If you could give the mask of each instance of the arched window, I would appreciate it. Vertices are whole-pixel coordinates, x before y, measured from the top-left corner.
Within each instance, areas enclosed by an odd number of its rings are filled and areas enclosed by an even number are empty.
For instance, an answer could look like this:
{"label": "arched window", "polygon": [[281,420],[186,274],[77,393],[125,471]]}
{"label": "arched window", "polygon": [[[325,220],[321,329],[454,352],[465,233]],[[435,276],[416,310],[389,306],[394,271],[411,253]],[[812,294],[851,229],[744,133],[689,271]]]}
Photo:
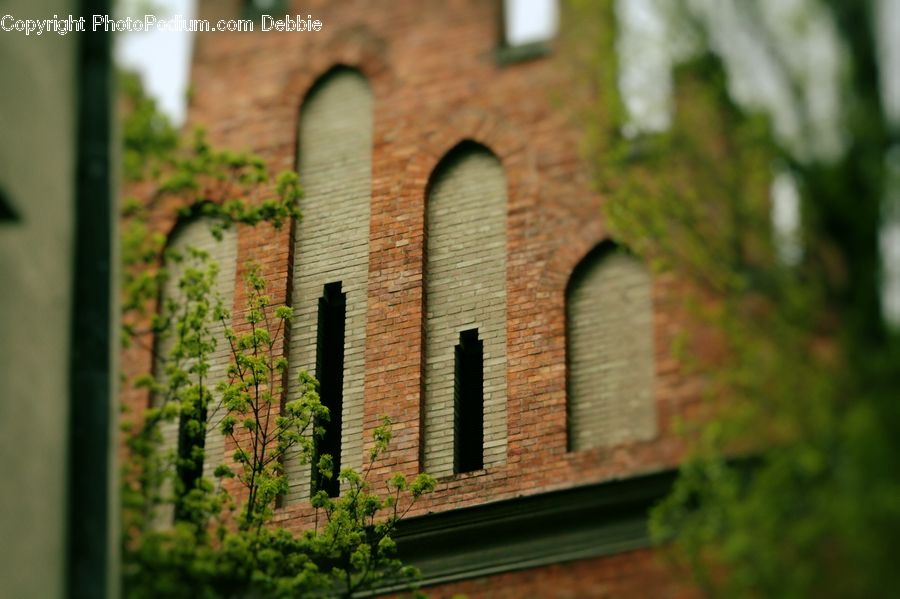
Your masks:
{"label": "arched window", "polygon": [[602,244],[582,260],[573,273],[567,289],[566,317],[568,382],[568,444],[571,451],[610,446],[625,442],[650,439],[656,434],[656,413],[654,399],[654,372],[652,286],[649,273],[641,261],[609,244]]}
{"label": "arched window", "polygon": [[432,176],[427,195],[426,299],[425,331],[424,468],[437,476],[488,468],[505,462],[507,441],[506,404],[506,239],[507,187],[504,171],[498,159],[483,146],[468,142],[458,146],[443,159]]}
{"label": "arched window", "polygon": [[[174,319],[166,334],[159,338],[156,349],[157,359],[154,367],[158,381],[165,382],[165,366],[172,363],[171,354],[176,344],[185,340],[187,335],[180,336],[176,324],[179,313],[170,313],[165,304],[172,301],[182,307],[186,306],[186,296],[179,284],[188,267],[204,272],[215,262],[218,269],[208,302],[205,332],[201,338],[204,342],[213,341],[206,359],[209,365],[208,371],[202,375],[202,385],[213,393],[211,400],[214,400],[216,386],[227,379],[227,368],[232,358],[229,345],[225,337],[225,324],[214,319],[215,300],[221,301],[225,310],[232,311],[235,283],[237,251],[237,234],[233,227],[223,231],[221,240],[217,240],[211,232],[209,219],[199,218],[180,225],[170,238],[168,255],[179,255],[179,260],[167,260],[168,277],[161,291],[161,314]],[[184,491],[194,488],[201,475],[212,480],[214,469],[224,462],[224,439],[217,426],[224,414],[217,403],[190,402],[192,412],[185,411],[178,421],[165,423],[161,428],[163,439],[163,449],[175,452],[178,462],[175,471]],[[189,417],[200,421],[206,430],[200,433],[185,425]],[[179,368],[189,371],[197,358],[179,360]],[[189,373],[187,385],[197,385],[201,380],[197,373]],[[172,512],[159,514],[160,525],[171,522]],[[192,250],[200,250],[208,256],[205,260],[193,257]],[[195,448],[203,448],[202,459],[197,457]],[[159,405],[165,399],[157,396],[153,401]],[[193,302],[189,307],[193,310],[198,306]]]}
{"label": "arched window", "polygon": [[[301,106],[298,157],[298,169],[305,196],[300,203],[303,216],[295,230],[292,299],[295,315],[292,325],[289,356],[292,373],[302,368],[320,378],[322,402],[330,409],[331,419],[320,424],[327,430],[319,450],[332,456],[336,474],[341,466],[360,467],[363,453],[362,439],[365,332],[366,328],[373,130],[373,97],[366,79],[358,71],[341,67],[328,72],[314,85]],[[286,459],[285,468],[289,483],[288,503],[307,499],[313,486],[337,494],[338,488],[333,478],[329,486],[294,455]],[[289,397],[297,397],[297,378],[292,374],[289,383]]]}

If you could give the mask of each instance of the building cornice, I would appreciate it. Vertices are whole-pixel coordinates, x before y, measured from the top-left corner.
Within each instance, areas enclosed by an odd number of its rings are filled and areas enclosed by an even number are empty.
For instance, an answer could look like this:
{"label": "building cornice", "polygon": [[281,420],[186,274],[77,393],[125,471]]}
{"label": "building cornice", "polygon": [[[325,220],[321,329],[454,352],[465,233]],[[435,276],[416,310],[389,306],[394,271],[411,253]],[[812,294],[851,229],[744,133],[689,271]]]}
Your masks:
{"label": "building cornice", "polygon": [[650,546],[650,539],[647,524],[647,511],[668,493],[677,474],[674,469],[661,472],[514,498],[471,507],[419,516],[400,521],[395,535],[400,559],[422,571],[421,585],[427,586],[569,561],[615,554]]}

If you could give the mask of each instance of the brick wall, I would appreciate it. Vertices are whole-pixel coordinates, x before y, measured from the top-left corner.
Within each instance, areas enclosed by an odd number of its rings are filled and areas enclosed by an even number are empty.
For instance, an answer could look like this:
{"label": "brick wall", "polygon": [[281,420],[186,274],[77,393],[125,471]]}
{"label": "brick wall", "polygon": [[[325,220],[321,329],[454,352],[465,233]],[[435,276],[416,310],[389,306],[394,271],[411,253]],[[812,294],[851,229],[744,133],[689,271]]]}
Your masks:
{"label": "brick wall", "polygon": [[460,332],[476,328],[483,345],[484,438],[483,451],[485,469],[504,464],[506,457],[506,181],[501,164],[494,156],[480,147],[466,145],[453,152],[443,163],[432,182],[427,203],[427,239],[425,345],[424,429],[424,469],[435,476],[453,475],[454,444],[454,349],[460,340]]}
{"label": "brick wall", "polygon": [[[341,459],[341,465],[360,468],[362,457],[363,391],[367,303],[372,146],[372,95],[364,76],[347,68],[327,74],[302,104],[299,131],[299,171],[304,192],[300,207],[304,214],[295,231],[292,300],[296,315],[292,323],[289,359],[292,373],[289,382],[289,399],[295,399],[297,392],[297,370],[304,369],[315,375],[318,301],[326,283],[340,282],[346,300]],[[289,504],[309,498],[310,467],[294,457],[285,461],[291,491],[286,498]]]}
{"label": "brick wall", "polygon": [[[397,471],[412,475],[433,464],[440,477],[436,491],[416,505],[410,516],[662,470],[678,465],[684,444],[674,432],[674,421],[698,411],[697,382],[686,377],[669,350],[682,325],[677,282],[663,275],[639,285],[642,316],[632,316],[648,329],[638,353],[652,352],[652,375],[645,361],[637,363],[635,379],[652,387],[639,411],[644,424],[624,438],[569,452],[567,414],[566,289],[575,268],[594,247],[608,239],[601,209],[604,197],[593,190],[589,169],[579,152],[584,135],[578,120],[579,100],[588,88],[557,51],[529,61],[503,63],[497,60],[499,3],[476,0],[401,0],[375,5],[361,0],[292,2],[290,11],[314,16],[325,24],[318,33],[215,33],[197,35],[192,73],[193,95],[188,125],[204,125],[213,145],[259,152],[274,171],[297,168],[298,130],[305,217],[294,232],[241,228],[238,233],[238,280],[248,259],[261,263],[274,301],[291,301],[299,313],[290,339],[291,381],[299,368],[312,368],[316,321],[313,308],[326,282],[341,279],[348,294],[348,336],[342,461],[358,464],[383,413],[394,419],[392,450],[371,472],[376,483]],[[444,465],[428,463],[428,375],[426,351],[428,256],[433,254],[426,228],[428,186],[443,158],[464,139],[479,143],[497,157],[505,179],[505,259],[503,287],[505,291],[505,453],[482,470],[453,476]],[[322,102],[321,113],[335,110],[349,127],[333,138],[305,133],[311,127],[330,128],[328,117],[315,120],[316,110],[316,82],[338,64],[354,68],[365,78],[369,100],[352,105],[338,99]],[[303,496],[309,469],[293,472],[294,495],[275,515],[282,525],[299,531],[315,518]],[[368,132],[371,137],[358,143],[370,151],[370,167],[346,167],[330,155]],[[124,359],[131,372],[140,372],[149,358],[133,348]],[[205,0],[200,12],[223,17],[226,4]],[[243,315],[245,296],[239,284],[235,290],[236,320]],[[323,236],[321,244],[308,241],[316,228]],[[131,393],[127,402],[138,406],[141,394]],[[307,168],[307,158],[322,165]]]}
{"label": "brick wall", "polygon": [[652,439],[656,432],[656,412],[653,395],[654,379],[651,280],[646,267],[636,258],[609,248],[600,248],[588,256],[578,267],[569,286],[567,309],[568,383],[570,448],[577,451],[598,447],[608,447],[628,442]]}
{"label": "brick wall", "polygon": [[[389,455],[372,472],[375,481],[397,471],[412,475],[422,470],[422,412],[424,381],[426,187],[443,157],[464,139],[486,146],[499,160],[506,176],[506,462],[472,473],[442,476],[436,492],[418,504],[410,514],[439,510],[663,469],[677,465],[684,444],[672,431],[676,416],[689,415],[696,407],[696,383],[685,377],[669,351],[680,326],[676,282],[664,276],[653,279],[651,292],[656,432],[654,436],[575,452],[567,451],[565,306],[566,286],[576,265],[599,243],[607,239],[601,209],[603,198],[592,190],[589,171],[579,154],[582,137],[575,104],[583,83],[556,53],[534,60],[504,64],[497,60],[499,3],[465,0],[450,2],[400,0],[374,8],[362,1],[329,2],[313,0],[292,7],[326,23],[319,33],[199,34],[192,71],[194,92],[189,122],[206,126],[212,144],[259,152],[275,170],[295,168],[302,102],[318,80],[336,65],[349,65],[364,74],[372,94],[372,149],[367,298],[362,410],[364,449],[371,440],[368,436],[384,413],[394,420],[394,438]],[[270,264],[272,296],[287,297],[289,265],[277,263],[289,254],[277,236],[242,230],[241,257],[262,255]],[[276,518],[285,525],[299,529],[313,520],[313,513],[302,500],[279,510]],[[299,342],[293,338],[292,364],[301,365]],[[343,219],[348,228],[361,224],[356,219]],[[295,326],[315,327],[313,320]]]}
{"label": "brick wall", "polygon": [[652,550],[640,550],[607,557],[580,560],[524,570],[518,570],[471,580],[423,588],[423,592],[431,599],[456,599],[462,597],[469,599],[608,599],[632,598],[685,599],[698,596],[695,591],[678,584],[670,571]]}

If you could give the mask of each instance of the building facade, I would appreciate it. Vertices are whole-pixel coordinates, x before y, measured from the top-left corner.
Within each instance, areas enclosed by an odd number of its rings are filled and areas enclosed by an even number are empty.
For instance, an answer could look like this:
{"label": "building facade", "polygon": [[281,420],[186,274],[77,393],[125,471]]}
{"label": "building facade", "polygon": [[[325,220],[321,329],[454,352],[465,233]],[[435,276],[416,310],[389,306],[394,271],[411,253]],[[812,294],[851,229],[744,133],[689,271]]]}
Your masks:
{"label": "building facade", "polygon": [[[439,479],[437,489],[418,503],[402,524],[397,538],[403,558],[422,568],[425,591],[438,598],[464,592],[473,597],[579,597],[676,596],[681,592],[648,545],[645,511],[667,491],[683,451],[673,423],[691,409],[696,394],[669,350],[679,330],[675,282],[655,275],[609,237],[582,149],[583,133],[570,102],[578,80],[550,39],[517,47],[504,37],[502,2],[475,0],[400,0],[384,2],[310,0],[281,6],[281,12],[320,20],[320,31],[258,32],[226,32],[196,35],[189,126],[203,125],[215,146],[250,150],[264,157],[273,171],[298,169],[303,187],[302,220],[280,230],[239,228],[230,248],[233,313],[241,313],[242,275],[250,262],[261,266],[273,301],[293,305],[296,315],[286,349],[292,372],[306,368],[322,380],[323,398],[335,416],[325,442],[343,466],[359,466],[383,414],[393,419],[393,444],[374,477],[428,472]],[[309,465],[286,464],[291,490],[275,517],[280,525],[299,531],[311,522]],[[248,14],[242,2],[201,1],[199,17],[215,20]]]}

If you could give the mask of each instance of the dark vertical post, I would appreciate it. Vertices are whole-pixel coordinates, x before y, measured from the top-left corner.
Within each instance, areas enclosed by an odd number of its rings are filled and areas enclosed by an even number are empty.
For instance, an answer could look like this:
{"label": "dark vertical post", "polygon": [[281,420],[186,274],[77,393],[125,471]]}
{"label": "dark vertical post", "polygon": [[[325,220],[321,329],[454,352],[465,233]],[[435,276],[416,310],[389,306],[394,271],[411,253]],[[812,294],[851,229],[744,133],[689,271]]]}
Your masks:
{"label": "dark vertical post", "polygon": [[[316,424],[324,428],[324,434],[318,441],[314,455],[312,480],[313,492],[324,490],[332,497],[339,495],[339,481],[337,477],[341,463],[342,405],[346,308],[346,294],[341,292],[341,281],[324,285],[323,297],[319,298],[318,316],[316,376],[320,384],[320,398],[323,404],[329,411],[329,422]],[[330,455],[333,463],[333,476],[329,479],[321,476],[317,468],[317,463],[320,455]]]}
{"label": "dark vertical post", "polygon": [[483,410],[484,406],[483,389],[483,342],[478,339],[478,329],[460,332],[460,342],[455,348],[454,415],[454,469],[457,473],[473,471],[483,468]]}
{"label": "dark vertical post", "polygon": [[[111,350],[112,289],[111,248],[114,226],[112,207],[110,152],[111,77],[110,60],[111,34],[89,31],[79,35],[77,111],[73,296],[70,336],[70,402],[66,581],[69,598],[106,598],[110,563],[109,533],[110,497],[110,424],[112,395]],[[111,6],[109,0],[81,0],[79,8],[89,22],[92,14],[109,14]]]}

